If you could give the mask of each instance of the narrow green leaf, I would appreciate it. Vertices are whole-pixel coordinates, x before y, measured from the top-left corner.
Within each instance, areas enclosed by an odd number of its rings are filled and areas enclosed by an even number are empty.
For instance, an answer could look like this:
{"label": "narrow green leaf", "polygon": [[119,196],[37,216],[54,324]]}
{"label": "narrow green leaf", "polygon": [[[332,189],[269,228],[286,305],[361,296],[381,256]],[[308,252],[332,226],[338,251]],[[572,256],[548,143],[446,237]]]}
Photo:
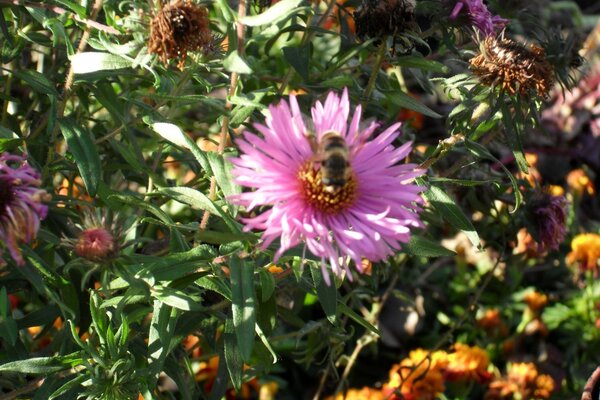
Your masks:
{"label": "narrow green leaf", "polygon": [[82,53],[78,53],[70,58],[72,69],[75,74],[86,74],[99,71],[125,69],[132,66],[132,61],[126,59],[118,55],[100,52],[84,52]]}
{"label": "narrow green leaf", "polygon": [[426,116],[434,118],[441,118],[442,116],[412,97],[405,93],[401,91],[395,91],[395,92],[387,94],[391,102],[401,107],[416,111]]}
{"label": "narrow green leaf", "polygon": [[240,351],[244,360],[249,361],[251,356],[254,341],[256,318],[254,283],[254,271],[253,267],[246,265],[243,260],[236,256],[232,256],[230,260],[230,264],[232,299],[232,311],[233,321]]}
{"label": "narrow green leaf", "polygon": [[175,335],[174,329],[178,318],[178,312],[170,306],[164,303],[159,300],[155,300],[149,332],[148,343],[149,365],[150,375],[147,382],[151,388],[156,386],[159,374],[162,371],[164,362],[168,354],[172,347],[171,343]]}
{"label": "narrow green leaf", "polygon": [[245,60],[238,54],[237,50],[233,50],[223,61],[223,66],[226,70],[230,72],[234,72],[240,74],[249,74],[253,72],[252,70]]}
{"label": "narrow green leaf", "polygon": [[438,243],[432,241],[423,237],[417,236],[412,236],[409,242],[404,245],[403,248],[407,254],[423,257],[433,257],[450,256],[454,256],[456,253],[444,247]]}
{"label": "narrow green leaf", "polygon": [[11,72],[18,78],[22,80],[29,85],[33,89],[37,92],[53,96],[58,96],[58,92],[53,83],[50,79],[43,74],[36,71],[30,70],[16,70]]}
{"label": "narrow green leaf", "polygon": [[423,70],[445,74],[449,72],[449,68],[443,64],[437,61],[431,60],[421,57],[410,55],[398,57],[394,60],[394,64],[401,67],[416,68]]}
{"label": "narrow green leaf", "polygon": [[2,138],[1,140],[0,138],[0,152],[10,151],[14,150],[20,146],[23,142],[23,140],[21,139],[6,139]]}
{"label": "narrow green leaf", "polygon": [[335,324],[337,313],[337,289],[334,283],[327,285],[323,277],[321,269],[314,263],[311,263],[310,270],[319,301],[323,309],[328,320],[333,324]]}
{"label": "narrow green leaf", "polygon": [[464,232],[475,247],[479,247],[480,241],[479,236],[471,222],[465,215],[461,209],[456,204],[452,198],[446,194],[443,190],[438,187],[432,185],[424,194],[425,197],[431,204],[444,218],[444,219],[454,227]]}
{"label": "narrow green leaf", "polygon": [[231,381],[235,390],[237,391],[241,388],[243,372],[243,361],[236,337],[233,320],[229,319],[225,320],[224,343],[224,350],[225,360]]}
{"label": "narrow green leaf", "polygon": [[178,290],[164,286],[156,286],[152,288],[151,293],[158,299],[174,308],[185,311],[199,311],[205,309],[202,305],[202,299],[199,297],[190,295]]}
{"label": "narrow green leaf", "polygon": [[262,342],[268,350],[273,358],[273,364],[276,364],[278,360],[277,356],[275,352],[271,346],[268,340],[268,339],[261,329],[259,325],[257,323],[256,328],[256,332]]}
{"label": "narrow green leaf", "polygon": [[509,106],[502,106],[502,118],[507,140],[515,158],[515,160],[520,171],[524,173],[528,173],[528,164],[525,157],[522,144],[521,133],[518,127],[519,122],[511,117],[511,112]]}
{"label": "narrow green leaf", "polygon": [[298,6],[302,3],[302,0],[283,0],[270,7],[264,12],[258,15],[252,16],[246,16],[240,19],[241,23],[247,26],[253,26],[268,25],[274,24],[280,20],[290,15],[295,11],[297,11]]}
{"label": "narrow green leaf", "polygon": [[342,302],[338,302],[338,308],[340,312],[346,315],[353,320],[365,328],[374,333],[380,336],[381,335],[378,329],[359,315],[346,305]]}
{"label": "narrow green leaf", "polygon": [[283,53],[286,60],[296,71],[303,79],[305,81],[309,81],[309,67],[310,45],[309,44],[299,47],[287,47],[283,48]]}
{"label": "narrow green leaf", "polygon": [[229,196],[241,193],[241,187],[233,182],[232,168],[232,164],[221,155],[214,152],[208,152],[208,159],[217,182],[223,193],[226,197]]}
{"label": "narrow green leaf", "polygon": [[272,273],[267,270],[263,269],[259,272],[260,283],[261,289],[261,301],[266,302],[273,294],[275,290],[275,280]]}
{"label": "narrow green leaf", "polygon": [[0,372],[13,372],[33,374],[49,374],[68,369],[83,363],[81,352],[75,352],[64,356],[39,357],[10,362],[0,365]]}
{"label": "narrow green leaf", "polygon": [[92,132],[80,125],[70,118],[64,118],[59,120],[60,129],[74,158],[83,181],[90,196],[95,197],[101,176],[101,163]]}

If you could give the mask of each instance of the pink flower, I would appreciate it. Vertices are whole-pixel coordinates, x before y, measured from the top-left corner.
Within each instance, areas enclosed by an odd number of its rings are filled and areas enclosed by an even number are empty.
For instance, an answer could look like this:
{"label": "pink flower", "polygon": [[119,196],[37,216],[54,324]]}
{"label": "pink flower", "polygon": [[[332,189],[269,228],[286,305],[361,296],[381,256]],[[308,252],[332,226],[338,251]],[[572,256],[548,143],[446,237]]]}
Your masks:
{"label": "pink flower", "polygon": [[460,16],[463,16],[467,18],[470,24],[474,26],[486,36],[493,35],[496,28],[502,29],[509,21],[491,13],[484,4],[482,0],[456,0],[455,5],[450,15],[450,19],[456,19]]}
{"label": "pink flower", "polygon": [[41,221],[47,215],[47,207],[41,201],[48,201],[50,196],[44,190],[40,189],[40,174],[28,165],[24,156],[12,155],[8,153],[1,153],[0,159],[0,264],[4,263],[2,256],[2,247],[6,247],[12,257],[18,265],[25,265],[19,247],[19,243],[28,243],[36,237]]}
{"label": "pink flower", "polygon": [[416,164],[396,164],[411,152],[411,142],[395,148],[392,144],[399,135],[400,123],[396,123],[369,141],[379,124],[373,123],[365,129],[360,129],[361,107],[357,106],[349,124],[350,105],[346,89],[341,97],[331,92],[324,103],[317,102],[311,113],[317,142],[329,130],[340,134],[348,148],[348,156],[351,173],[345,184],[335,190],[326,189],[321,181],[320,161],[311,147],[309,131],[303,120],[296,98],[290,95],[289,103],[284,101],[269,107],[270,113],[265,125],[255,123],[255,128],[262,134],[262,138],[250,132],[244,132],[244,138],[237,141],[241,152],[240,158],[233,158],[235,182],[257,190],[230,197],[233,202],[245,206],[249,212],[260,206],[273,206],[267,210],[259,209],[256,216],[244,219],[246,230],[263,229],[263,249],[280,237],[280,247],[275,256],[275,261],[287,250],[303,242],[310,252],[320,258],[324,278],[329,285],[326,259],[337,276],[345,269],[352,280],[346,255],[353,260],[357,269],[362,272],[362,258],[372,261],[385,260],[410,239],[410,227],[423,227],[418,215],[422,199],[419,194],[425,189],[409,182],[426,171],[416,169]]}

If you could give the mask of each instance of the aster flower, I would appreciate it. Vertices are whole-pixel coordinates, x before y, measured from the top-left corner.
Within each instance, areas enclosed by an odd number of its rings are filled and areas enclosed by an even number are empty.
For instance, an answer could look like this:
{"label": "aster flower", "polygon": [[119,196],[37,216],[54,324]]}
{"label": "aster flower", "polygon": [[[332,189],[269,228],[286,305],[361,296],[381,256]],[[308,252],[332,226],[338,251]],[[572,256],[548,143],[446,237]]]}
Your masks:
{"label": "aster flower", "polygon": [[530,231],[538,244],[538,253],[542,253],[550,249],[556,250],[562,242],[566,233],[566,200],[564,196],[555,196],[545,190],[535,192],[527,203],[525,212],[527,220],[526,223],[531,227]]}
{"label": "aster flower", "polygon": [[176,0],[162,7],[152,20],[148,48],[150,54],[157,54],[162,62],[167,65],[170,59],[179,59],[178,68],[183,69],[188,52],[198,51],[209,52],[213,43],[213,37],[209,27],[208,12],[205,8],[194,5],[190,0],[183,1]]}
{"label": "aster flower", "polygon": [[425,189],[410,183],[414,178],[423,174],[424,170],[417,170],[415,164],[396,164],[408,155],[411,149],[410,142],[396,148],[391,144],[399,135],[400,123],[395,123],[370,141],[378,125],[373,123],[365,129],[360,129],[361,107],[357,106],[349,124],[350,106],[347,90],[340,96],[330,92],[324,104],[317,102],[311,113],[317,142],[328,132],[338,132],[348,150],[349,176],[346,182],[332,191],[322,183],[321,160],[317,160],[309,139],[309,128],[305,125],[296,97],[290,96],[289,103],[283,101],[276,106],[269,106],[270,114],[265,124],[254,124],[263,137],[248,132],[244,132],[244,138],[237,141],[242,154],[231,160],[235,167],[233,171],[237,183],[257,190],[230,197],[234,203],[245,206],[250,212],[260,206],[273,206],[245,220],[245,230],[263,229],[263,249],[279,238],[281,246],[275,255],[275,261],[288,249],[304,242],[307,249],[321,260],[324,279],[329,282],[326,264],[327,259],[334,273],[340,275],[344,268],[352,280],[347,259],[340,263],[340,256],[348,256],[353,260],[358,271],[363,272],[363,259],[374,261],[384,260],[410,238],[410,227],[423,227],[417,213],[422,199],[419,194]]}
{"label": "aster flower", "polygon": [[469,60],[473,73],[478,76],[481,83],[487,86],[499,86],[501,91],[505,91],[512,95],[519,94],[526,95],[531,91],[542,97],[547,97],[554,80],[552,66],[545,57],[544,49],[534,44],[527,46],[510,39],[487,36],[480,45],[480,54]]}
{"label": "aster flower", "polygon": [[484,4],[482,0],[456,0],[449,19],[456,20],[466,19],[468,23],[476,28],[486,36],[493,35],[496,29],[503,29],[509,21],[491,13]]}
{"label": "aster flower", "polygon": [[5,247],[18,265],[25,265],[19,247],[19,243],[29,243],[36,237],[40,224],[40,220],[46,217],[48,208],[41,202],[48,201],[50,197],[45,190],[39,188],[41,183],[40,174],[29,166],[26,161],[26,157],[2,152],[0,156],[0,247],[0,264],[4,263],[2,256],[2,247]]}

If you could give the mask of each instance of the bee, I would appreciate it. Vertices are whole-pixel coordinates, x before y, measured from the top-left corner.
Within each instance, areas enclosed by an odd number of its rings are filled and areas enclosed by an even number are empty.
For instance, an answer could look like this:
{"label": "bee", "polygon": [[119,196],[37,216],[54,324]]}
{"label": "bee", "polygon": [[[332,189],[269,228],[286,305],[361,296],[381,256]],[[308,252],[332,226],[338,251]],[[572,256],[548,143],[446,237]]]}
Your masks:
{"label": "bee", "polygon": [[349,150],[345,140],[339,132],[331,130],[323,133],[320,140],[315,144],[314,135],[311,144],[315,153],[315,160],[320,163],[320,171],[322,184],[325,191],[333,194],[345,185],[351,175],[351,170],[349,160]]}

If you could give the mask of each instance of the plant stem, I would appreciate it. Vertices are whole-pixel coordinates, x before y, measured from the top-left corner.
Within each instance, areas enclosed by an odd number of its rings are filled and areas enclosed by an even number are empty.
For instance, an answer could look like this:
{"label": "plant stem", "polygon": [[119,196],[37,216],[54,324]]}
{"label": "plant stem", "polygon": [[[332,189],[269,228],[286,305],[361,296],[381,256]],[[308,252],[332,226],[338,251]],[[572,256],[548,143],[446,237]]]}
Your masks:
{"label": "plant stem", "polygon": [[[225,111],[219,137],[219,142],[217,151],[219,155],[222,155],[224,151],[229,133],[229,125],[230,121],[228,113],[232,110],[233,106],[230,100],[235,94],[238,84],[239,76],[237,72],[232,72],[228,96],[225,105]],[[236,29],[238,46],[237,50],[239,55],[243,56],[245,49],[244,37],[245,31],[245,27],[239,20],[245,16],[247,11],[246,4],[246,0],[240,0],[238,7],[238,20]],[[216,192],[217,186],[216,177],[213,175],[210,180],[210,184],[208,198],[213,202],[216,198]],[[209,212],[205,210],[198,228],[202,231],[206,229],[210,216]]]}
{"label": "plant stem", "polygon": [[362,104],[363,109],[364,109],[374,89],[378,74],[381,68],[387,49],[386,44],[386,38],[383,38],[378,51],[376,61],[372,71],[366,88],[364,92],[364,96]]}

